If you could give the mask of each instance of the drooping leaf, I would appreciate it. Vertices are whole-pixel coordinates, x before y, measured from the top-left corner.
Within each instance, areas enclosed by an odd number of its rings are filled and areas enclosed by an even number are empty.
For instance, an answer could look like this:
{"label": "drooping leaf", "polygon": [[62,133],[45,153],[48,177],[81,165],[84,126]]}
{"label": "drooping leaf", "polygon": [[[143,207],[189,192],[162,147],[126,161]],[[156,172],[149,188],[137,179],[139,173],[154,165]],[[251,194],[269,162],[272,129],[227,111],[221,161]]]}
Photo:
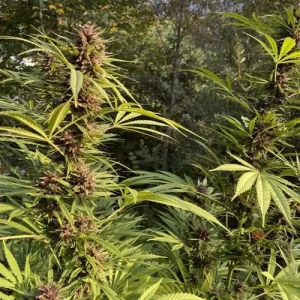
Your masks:
{"label": "drooping leaf", "polygon": [[0,135],[4,136],[20,138],[35,140],[42,141],[46,141],[46,138],[40,135],[35,134],[30,131],[24,129],[11,127],[7,127],[1,126],[0,129],[0,131],[4,131],[7,133],[4,133],[0,134]]}
{"label": "drooping leaf", "polygon": [[7,113],[6,115],[10,117],[15,119],[31,129],[40,134],[40,136],[45,137],[43,138],[47,139],[47,135],[40,125],[35,121],[31,118],[27,116],[21,114],[15,113]]}
{"label": "drooping leaf", "polygon": [[204,68],[200,68],[197,70],[190,70],[191,72],[196,73],[196,74],[207,78],[214,82],[218,85],[223,89],[226,91],[230,91],[230,87],[217,75],[210,71]]}
{"label": "drooping leaf", "polygon": [[[177,197],[169,195],[163,194],[159,194],[153,193],[149,191],[142,191],[137,194],[137,204],[144,201],[148,201],[162,204],[178,208],[189,211],[207,220],[220,226],[228,231],[228,229],[215,217],[207,211],[192,203],[182,200]],[[133,196],[129,195],[125,197],[124,206],[132,205],[134,202]]]}

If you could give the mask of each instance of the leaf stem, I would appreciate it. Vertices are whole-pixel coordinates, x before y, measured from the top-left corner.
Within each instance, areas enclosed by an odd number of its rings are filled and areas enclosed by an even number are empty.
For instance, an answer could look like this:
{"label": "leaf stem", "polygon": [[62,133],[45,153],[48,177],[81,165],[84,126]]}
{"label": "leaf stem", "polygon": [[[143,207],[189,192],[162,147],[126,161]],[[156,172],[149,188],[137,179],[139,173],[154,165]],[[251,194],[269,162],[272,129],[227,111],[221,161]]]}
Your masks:
{"label": "leaf stem", "polygon": [[228,272],[226,284],[225,292],[228,293],[230,286],[232,278],[233,273],[235,268],[235,262],[231,260],[228,263]]}

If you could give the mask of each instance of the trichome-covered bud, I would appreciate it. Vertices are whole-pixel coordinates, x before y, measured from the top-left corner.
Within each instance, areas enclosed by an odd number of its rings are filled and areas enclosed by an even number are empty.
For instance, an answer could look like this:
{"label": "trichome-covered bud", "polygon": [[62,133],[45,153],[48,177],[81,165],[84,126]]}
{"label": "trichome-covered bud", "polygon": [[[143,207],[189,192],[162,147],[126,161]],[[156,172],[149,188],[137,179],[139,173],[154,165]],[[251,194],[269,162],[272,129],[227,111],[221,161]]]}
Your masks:
{"label": "trichome-covered bud", "polygon": [[61,191],[62,191],[59,183],[59,179],[60,177],[58,173],[48,171],[44,173],[44,176],[40,177],[39,180],[39,186],[44,194],[53,195],[61,193]]}
{"label": "trichome-covered bud", "polygon": [[65,148],[65,152],[68,154],[74,154],[72,155],[79,154],[82,148],[81,143],[81,134],[77,133],[75,130],[67,129],[56,139],[56,144],[61,146]]}
{"label": "trichome-covered bud", "polygon": [[209,238],[209,232],[207,230],[203,229],[204,230],[201,230],[199,234],[199,238],[204,241],[207,241]]}
{"label": "trichome-covered bud", "polygon": [[78,102],[78,106],[81,107],[90,113],[93,112],[95,113],[101,110],[99,98],[94,95],[96,94],[89,92],[83,92],[79,94]]}
{"label": "trichome-covered bud", "polygon": [[59,288],[53,283],[49,283],[46,285],[41,285],[38,289],[38,294],[35,299],[38,300],[59,300],[63,299],[59,296]]}
{"label": "trichome-covered bud", "polygon": [[79,51],[79,54],[76,60],[78,67],[84,72],[88,74],[93,74],[98,76],[102,75],[100,68],[104,63],[106,59],[105,44],[100,37],[100,32],[99,28],[95,27],[96,26],[91,24],[87,24],[82,27],[79,33],[79,38],[76,43],[76,45]]}
{"label": "trichome-covered bud", "polygon": [[92,193],[95,189],[95,177],[94,173],[89,170],[88,166],[81,162],[78,162],[75,166],[75,167],[74,171],[70,174],[70,179],[69,181],[73,187],[75,193],[81,196],[86,196]]}
{"label": "trichome-covered bud", "polygon": [[79,232],[84,233],[90,232],[94,230],[95,230],[96,227],[92,220],[89,216],[82,216],[77,218],[74,225]]}
{"label": "trichome-covered bud", "polygon": [[107,255],[104,251],[100,249],[96,246],[95,245],[91,245],[87,247],[86,252],[88,255],[94,258],[99,262],[103,262],[107,260]]}
{"label": "trichome-covered bud", "polygon": [[73,228],[70,224],[65,224],[58,230],[59,232],[59,237],[64,240],[69,240],[75,237],[75,232]]}
{"label": "trichome-covered bud", "polygon": [[283,89],[287,87],[288,85],[289,78],[287,74],[285,73],[280,73],[278,72],[276,76],[276,80],[277,86],[281,89]]}
{"label": "trichome-covered bud", "polygon": [[208,189],[207,185],[200,183],[196,186],[196,190],[198,193],[205,194],[207,193]]}

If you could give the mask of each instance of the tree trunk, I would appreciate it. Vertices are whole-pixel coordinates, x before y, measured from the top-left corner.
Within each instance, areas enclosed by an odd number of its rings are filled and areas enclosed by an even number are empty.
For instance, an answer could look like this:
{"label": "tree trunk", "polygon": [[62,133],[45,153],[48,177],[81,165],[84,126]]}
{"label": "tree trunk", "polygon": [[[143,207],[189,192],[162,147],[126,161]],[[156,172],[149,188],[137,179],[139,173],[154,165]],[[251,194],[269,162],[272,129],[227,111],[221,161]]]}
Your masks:
{"label": "tree trunk", "polygon": [[[180,8],[179,19],[177,20],[175,46],[172,68],[171,94],[170,99],[168,111],[168,117],[172,119],[173,112],[176,105],[176,94],[178,90],[178,76],[181,60],[181,46],[183,34],[182,21],[183,23],[183,8],[184,4],[184,0],[180,4]],[[162,156],[163,160],[162,165],[163,170],[168,170],[169,164],[169,158],[168,160],[169,153],[169,149],[170,145],[167,141],[163,147]],[[166,131],[167,136],[172,134],[172,128],[168,128]]]}

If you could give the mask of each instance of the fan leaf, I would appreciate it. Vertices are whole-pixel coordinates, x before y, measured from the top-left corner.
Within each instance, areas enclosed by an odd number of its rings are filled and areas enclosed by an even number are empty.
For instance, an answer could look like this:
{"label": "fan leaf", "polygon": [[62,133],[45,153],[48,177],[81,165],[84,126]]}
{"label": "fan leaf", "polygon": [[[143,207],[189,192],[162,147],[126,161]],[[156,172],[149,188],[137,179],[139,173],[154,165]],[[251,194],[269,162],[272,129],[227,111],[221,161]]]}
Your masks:
{"label": "fan leaf", "polygon": [[52,135],[58,126],[63,122],[67,115],[69,111],[70,107],[70,101],[65,102],[67,103],[63,103],[55,108],[51,113],[49,119],[49,138],[53,137],[52,136]]}
{"label": "fan leaf", "polygon": [[79,71],[72,68],[71,71],[70,82],[70,86],[73,94],[74,100],[74,104],[76,108],[78,105],[78,95],[82,87],[83,81],[83,74]]}
{"label": "fan leaf", "polygon": [[252,172],[247,172],[242,175],[239,179],[237,185],[235,194],[233,198],[233,199],[235,198],[241,194],[251,189],[256,180],[258,176],[258,172],[254,171],[250,171]]}
{"label": "fan leaf", "polygon": [[22,280],[22,274],[17,262],[15,258],[11,252],[8,248],[5,242],[3,242],[4,251],[7,262],[12,272],[16,277],[19,283],[20,282],[21,284]]}
{"label": "fan leaf", "polygon": [[258,203],[262,216],[262,226],[264,226],[265,220],[265,216],[268,209],[270,205],[271,195],[270,188],[268,182],[263,175],[259,174],[257,179],[256,186],[257,199]]}
{"label": "fan leaf", "polygon": [[162,281],[162,278],[160,281],[155,284],[151,286],[147,289],[144,292],[140,297],[139,300],[149,300],[154,296],[160,285]]}
{"label": "fan leaf", "polygon": [[30,128],[36,132],[40,134],[40,136],[44,137],[45,141],[46,140],[48,139],[47,135],[40,125],[35,121],[31,118],[27,116],[21,114],[15,113],[7,113],[6,115],[10,117],[15,119],[26,126]]}

